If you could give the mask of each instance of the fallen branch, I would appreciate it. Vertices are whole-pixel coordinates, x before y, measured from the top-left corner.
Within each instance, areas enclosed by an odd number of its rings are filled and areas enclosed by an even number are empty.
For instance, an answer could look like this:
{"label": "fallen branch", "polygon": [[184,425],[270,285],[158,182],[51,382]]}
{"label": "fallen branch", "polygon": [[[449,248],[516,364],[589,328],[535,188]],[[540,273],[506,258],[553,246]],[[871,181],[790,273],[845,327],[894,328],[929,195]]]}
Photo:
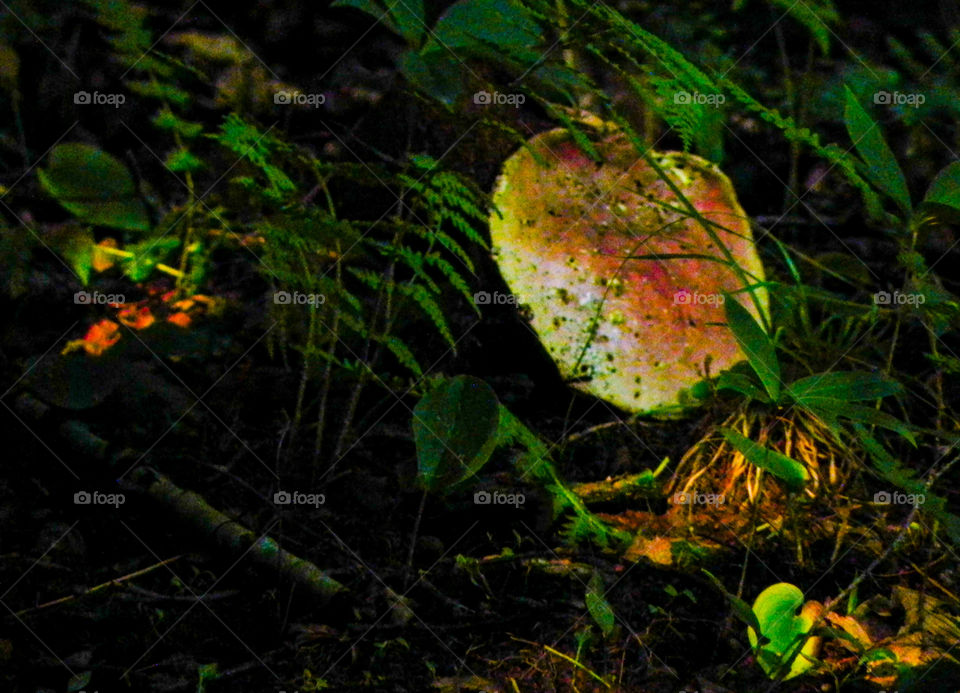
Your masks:
{"label": "fallen branch", "polygon": [[[275,540],[264,534],[260,536],[210,505],[201,495],[177,486],[167,477],[159,472],[140,467],[124,475],[119,482],[123,490],[150,498],[223,551],[235,557],[248,553],[252,561],[262,567],[268,567],[294,583],[305,587],[315,596],[324,601],[348,589],[312,563],[300,558],[281,548]],[[15,406],[20,415],[37,423],[56,426],[61,437],[80,456],[88,457],[115,468],[141,456],[131,450],[119,450],[92,431],[85,423],[74,420],[55,422],[51,407],[25,392],[16,399]],[[92,591],[117,582],[111,581],[95,587]]]}

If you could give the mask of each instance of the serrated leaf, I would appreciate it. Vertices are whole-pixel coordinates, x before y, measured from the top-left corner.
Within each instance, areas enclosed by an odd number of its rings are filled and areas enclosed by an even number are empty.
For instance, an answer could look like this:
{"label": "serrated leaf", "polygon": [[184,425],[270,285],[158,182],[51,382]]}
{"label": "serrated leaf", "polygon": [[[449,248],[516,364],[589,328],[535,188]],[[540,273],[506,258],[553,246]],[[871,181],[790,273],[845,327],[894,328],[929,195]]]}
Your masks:
{"label": "serrated leaf", "polygon": [[892,198],[907,215],[913,214],[909,193],[904,175],[892,152],[887,144],[879,127],[865,111],[852,91],[845,86],[846,98],[844,115],[846,127],[857,151],[865,163],[865,174],[878,188]]}
{"label": "serrated leaf", "polygon": [[738,344],[763,385],[771,400],[775,401],[779,399],[781,387],[779,363],[773,342],[750,313],[732,296],[726,295],[724,304],[728,324]]}
{"label": "serrated leaf", "polygon": [[495,393],[489,385],[479,378],[461,375],[447,381],[424,396],[414,409],[412,424],[418,459],[418,481],[423,489],[434,492],[445,492],[452,486],[472,476],[486,463],[497,444],[497,435],[500,419],[500,408]]}
{"label": "serrated leaf", "polygon": [[44,189],[66,209],[83,221],[91,224],[133,231],[144,231],[149,229],[149,220],[145,206],[137,195],[133,179],[124,165],[108,153],[86,144],[71,143],[57,146],[51,151],[46,168],[38,170],[38,177]]}
{"label": "serrated leaf", "polygon": [[750,462],[779,478],[794,490],[801,490],[808,478],[808,474],[803,464],[781,453],[763,446],[728,428],[721,428],[720,431],[729,444],[739,452]]}

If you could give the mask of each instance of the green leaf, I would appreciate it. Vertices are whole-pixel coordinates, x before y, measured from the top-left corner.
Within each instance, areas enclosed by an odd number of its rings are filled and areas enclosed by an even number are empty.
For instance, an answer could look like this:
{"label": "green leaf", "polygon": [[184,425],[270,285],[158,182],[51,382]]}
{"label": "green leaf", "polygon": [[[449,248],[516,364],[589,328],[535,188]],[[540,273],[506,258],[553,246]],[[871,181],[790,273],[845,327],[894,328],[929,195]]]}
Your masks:
{"label": "green leaf", "polygon": [[197,157],[186,148],[182,148],[171,151],[168,155],[165,162],[168,169],[176,173],[183,172],[195,172],[203,168],[204,164],[202,160]]}
{"label": "green leaf", "polygon": [[906,423],[882,411],[869,407],[836,400],[820,401],[815,405],[803,405],[811,412],[833,425],[838,417],[844,417],[853,422],[877,426],[891,430],[901,435],[916,448],[916,441],[911,427]]}
{"label": "green leaf", "polygon": [[757,655],[758,662],[770,678],[777,678],[785,664],[793,658],[792,664],[784,679],[793,678],[811,667],[813,663],[799,653],[802,647],[806,654],[808,644],[812,645],[811,640],[803,637],[812,629],[813,617],[796,613],[803,605],[803,594],[800,589],[789,583],[778,583],[767,588],[756,598],[752,609],[759,623],[759,633],[770,640],[764,645],[759,645],[758,633],[752,627],[748,629],[748,638]]}
{"label": "green leaf", "polygon": [[67,685],[67,689],[68,693],[72,693],[86,689],[92,677],[92,671],[85,671],[70,678]]}
{"label": "green leaf", "polygon": [[500,421],[500,408],[495,394],[491,387],[482,380],[469,376],[458,376],[447,381],[423,397],[414,409],[412,424],[418,459],[418,481],[424,490],[444,492],[451,486],[472,476],[486,463],[497,444],[497,433]]}
{"label": "green leaf", "polygon": [[829,404],[835,401],[846,402],[872,400],[901,393],[903,389],[898,382],[881,373],[849,371],[839,371],[812,375],[793,382],[787,388],[789,394],[800,406],[814,406],[825,402]]}
{"label": "green leaf", "polygon": [[360,10],[376,18],[395,33],[401,36],[410,46],[419,46],[425,31],[423,0],[386,0],[382,2],[375,0],[338,0],[331,5],[335,7],[352,7]]}
{"label": "green leaf", "polygon": [[942,214],[949,221],[955,221],[960,213],[960,161],[955,161],[948,165],[940,171],[929,188],[923,200],[924,205],[933,209],[946,208]]}
{"label": "green leaf", "polygon": [[70,266],[84,286],[89,282],[93,264],[93,249],[96,242],[91,228],[74,225],[67,225],[51,230],[44,235],[44,242],[63,257]]}
{"label": "green leaf", "polygon": [[740,302],[730,295],[725,295],[725,310],[728,324],[738,344],[772,400],[777,401],[780,395],[780,368],[773,342],[750,313]]}
{"label": "green leaf", "polygon": [[428,45],[435,43],[452,50],[463,49],[481,49],[485,43],[508,54],[515,55],[537,44],[541,36],[541,29],[522,6],[509,0],[461,0],[449,8],[438,20]]}
{"label": "green leaf", "polygon": [[868,178],[882,191],[892,198],[907,215],[913,214],[909,193],[904,175],[892,152],[886,142],[880,129],[863,108],[852,91],[846,86],[845,122],[848,132],[858,152],[866,165],[865,172]]}
{"label": "green leaf", "polygon": [[419,52],[408,50],[401,57],[399,66],[402,73],[413,86],[436,100],[448,106],[452,106],[462,92],[462,66],[446,49],[432,48]]}
{"label": "green leaf", "polygon": [[808,474],[804,465],[797,461],[774,450],[762,446],[729,428],[721,428],[720,430],[725,439],[750,462],[779,478],[794,490],[801,490],[808,478]]}
{"label": "green leaf", "polygon": [[160,238],[162,239],[149,240],[133,245],[127,246],[126,250],[133,253],[133,257],[125,258],[121,264],[123,273],[134,282],[139,282],[148,278],[158,263],[162,262],[170,251],[179,246],[180,242],[177,238]]}
{"label": "green leaf", "polygon": [[82,220],[90,224],[134,231],[145,231],[149,229],[149,220],[145,206],[137,195],[133,180],[125,166],[110,154],[86,144],[71,143],[56,146],[50,154],[47,167],[38,171],[38,177],[44,189],[66,209]]}
{"label": "green leaf", "polygon": [[604,596],[603,583],[599,576],[594,574],[587,588],[585,596],[585,602],[589,612],[600,628],[604,636],[609,636],[614,630],[616,623],[616,618],[612,607]]}
{"label": "green leaf", "polygon": [[715,386],[717,390],[731,390],[739,393],[745,396],[749,399],[755,399],[762,402],[769,402],[770,400],[766,393],[756,384],[755,380],[744,374],[728,370],[723,372],[717,377]]}

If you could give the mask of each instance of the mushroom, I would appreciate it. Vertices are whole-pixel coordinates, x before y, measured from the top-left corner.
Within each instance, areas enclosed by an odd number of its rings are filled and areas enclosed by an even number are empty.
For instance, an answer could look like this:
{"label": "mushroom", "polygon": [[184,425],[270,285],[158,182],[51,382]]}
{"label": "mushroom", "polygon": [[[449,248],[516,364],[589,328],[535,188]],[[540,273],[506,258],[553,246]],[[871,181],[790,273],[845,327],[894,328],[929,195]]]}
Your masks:
{"label": "mushroom", "polygon": [[[724,296],[764,280],[764,271],[755,247],[747,217],[737,201],[729,179],[707,160],[684,152],[650,152],[651,157],[709,224],[743,272],[736,272],[704,226],[622,133],[615,131],[593,145],[602,162],[594,162],[566,129],[555,129],[536,136],[506,161],[495,188],[490,226],[494,257],[517,304],[524,305],[532,327],[566,379],[575,386],[632,413],[667,413],[688,399],[681,394],[701,380],[743,359],[736,341],[724,323]],[[768,297],[764,288],[754,288],[755,302],[746,291],[735,296],[757,318],[759,304],[766,314]]]}

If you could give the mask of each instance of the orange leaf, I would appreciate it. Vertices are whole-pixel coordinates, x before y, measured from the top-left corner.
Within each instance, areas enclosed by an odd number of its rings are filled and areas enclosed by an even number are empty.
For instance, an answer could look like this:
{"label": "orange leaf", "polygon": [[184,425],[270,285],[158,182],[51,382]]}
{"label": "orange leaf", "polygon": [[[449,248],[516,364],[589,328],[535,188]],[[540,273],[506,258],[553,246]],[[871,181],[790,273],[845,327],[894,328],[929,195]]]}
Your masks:
{"label": "orange leaf", "polygon": [[178,312],[167,317],[167,321],[181,327],[185,328],[189,326],[191,322],[190,316],[183,312]]}
{"label": "orange leaf", "polygon": [[120,326],[111,320],[103,319],[89,328],[83,339],[83,347],[89,355],[97,356],[101,355],[109,348],[118,342],[121,336],[118,332]]}
{"label": "orange leaf", "polygon": [[155,322],[155,318],[151,313],[149,307],[145,305],[139,306],[132,304],[121,308],[117,315],[118,320],[123,324],[130,328],[140,330],[149,327]]}

